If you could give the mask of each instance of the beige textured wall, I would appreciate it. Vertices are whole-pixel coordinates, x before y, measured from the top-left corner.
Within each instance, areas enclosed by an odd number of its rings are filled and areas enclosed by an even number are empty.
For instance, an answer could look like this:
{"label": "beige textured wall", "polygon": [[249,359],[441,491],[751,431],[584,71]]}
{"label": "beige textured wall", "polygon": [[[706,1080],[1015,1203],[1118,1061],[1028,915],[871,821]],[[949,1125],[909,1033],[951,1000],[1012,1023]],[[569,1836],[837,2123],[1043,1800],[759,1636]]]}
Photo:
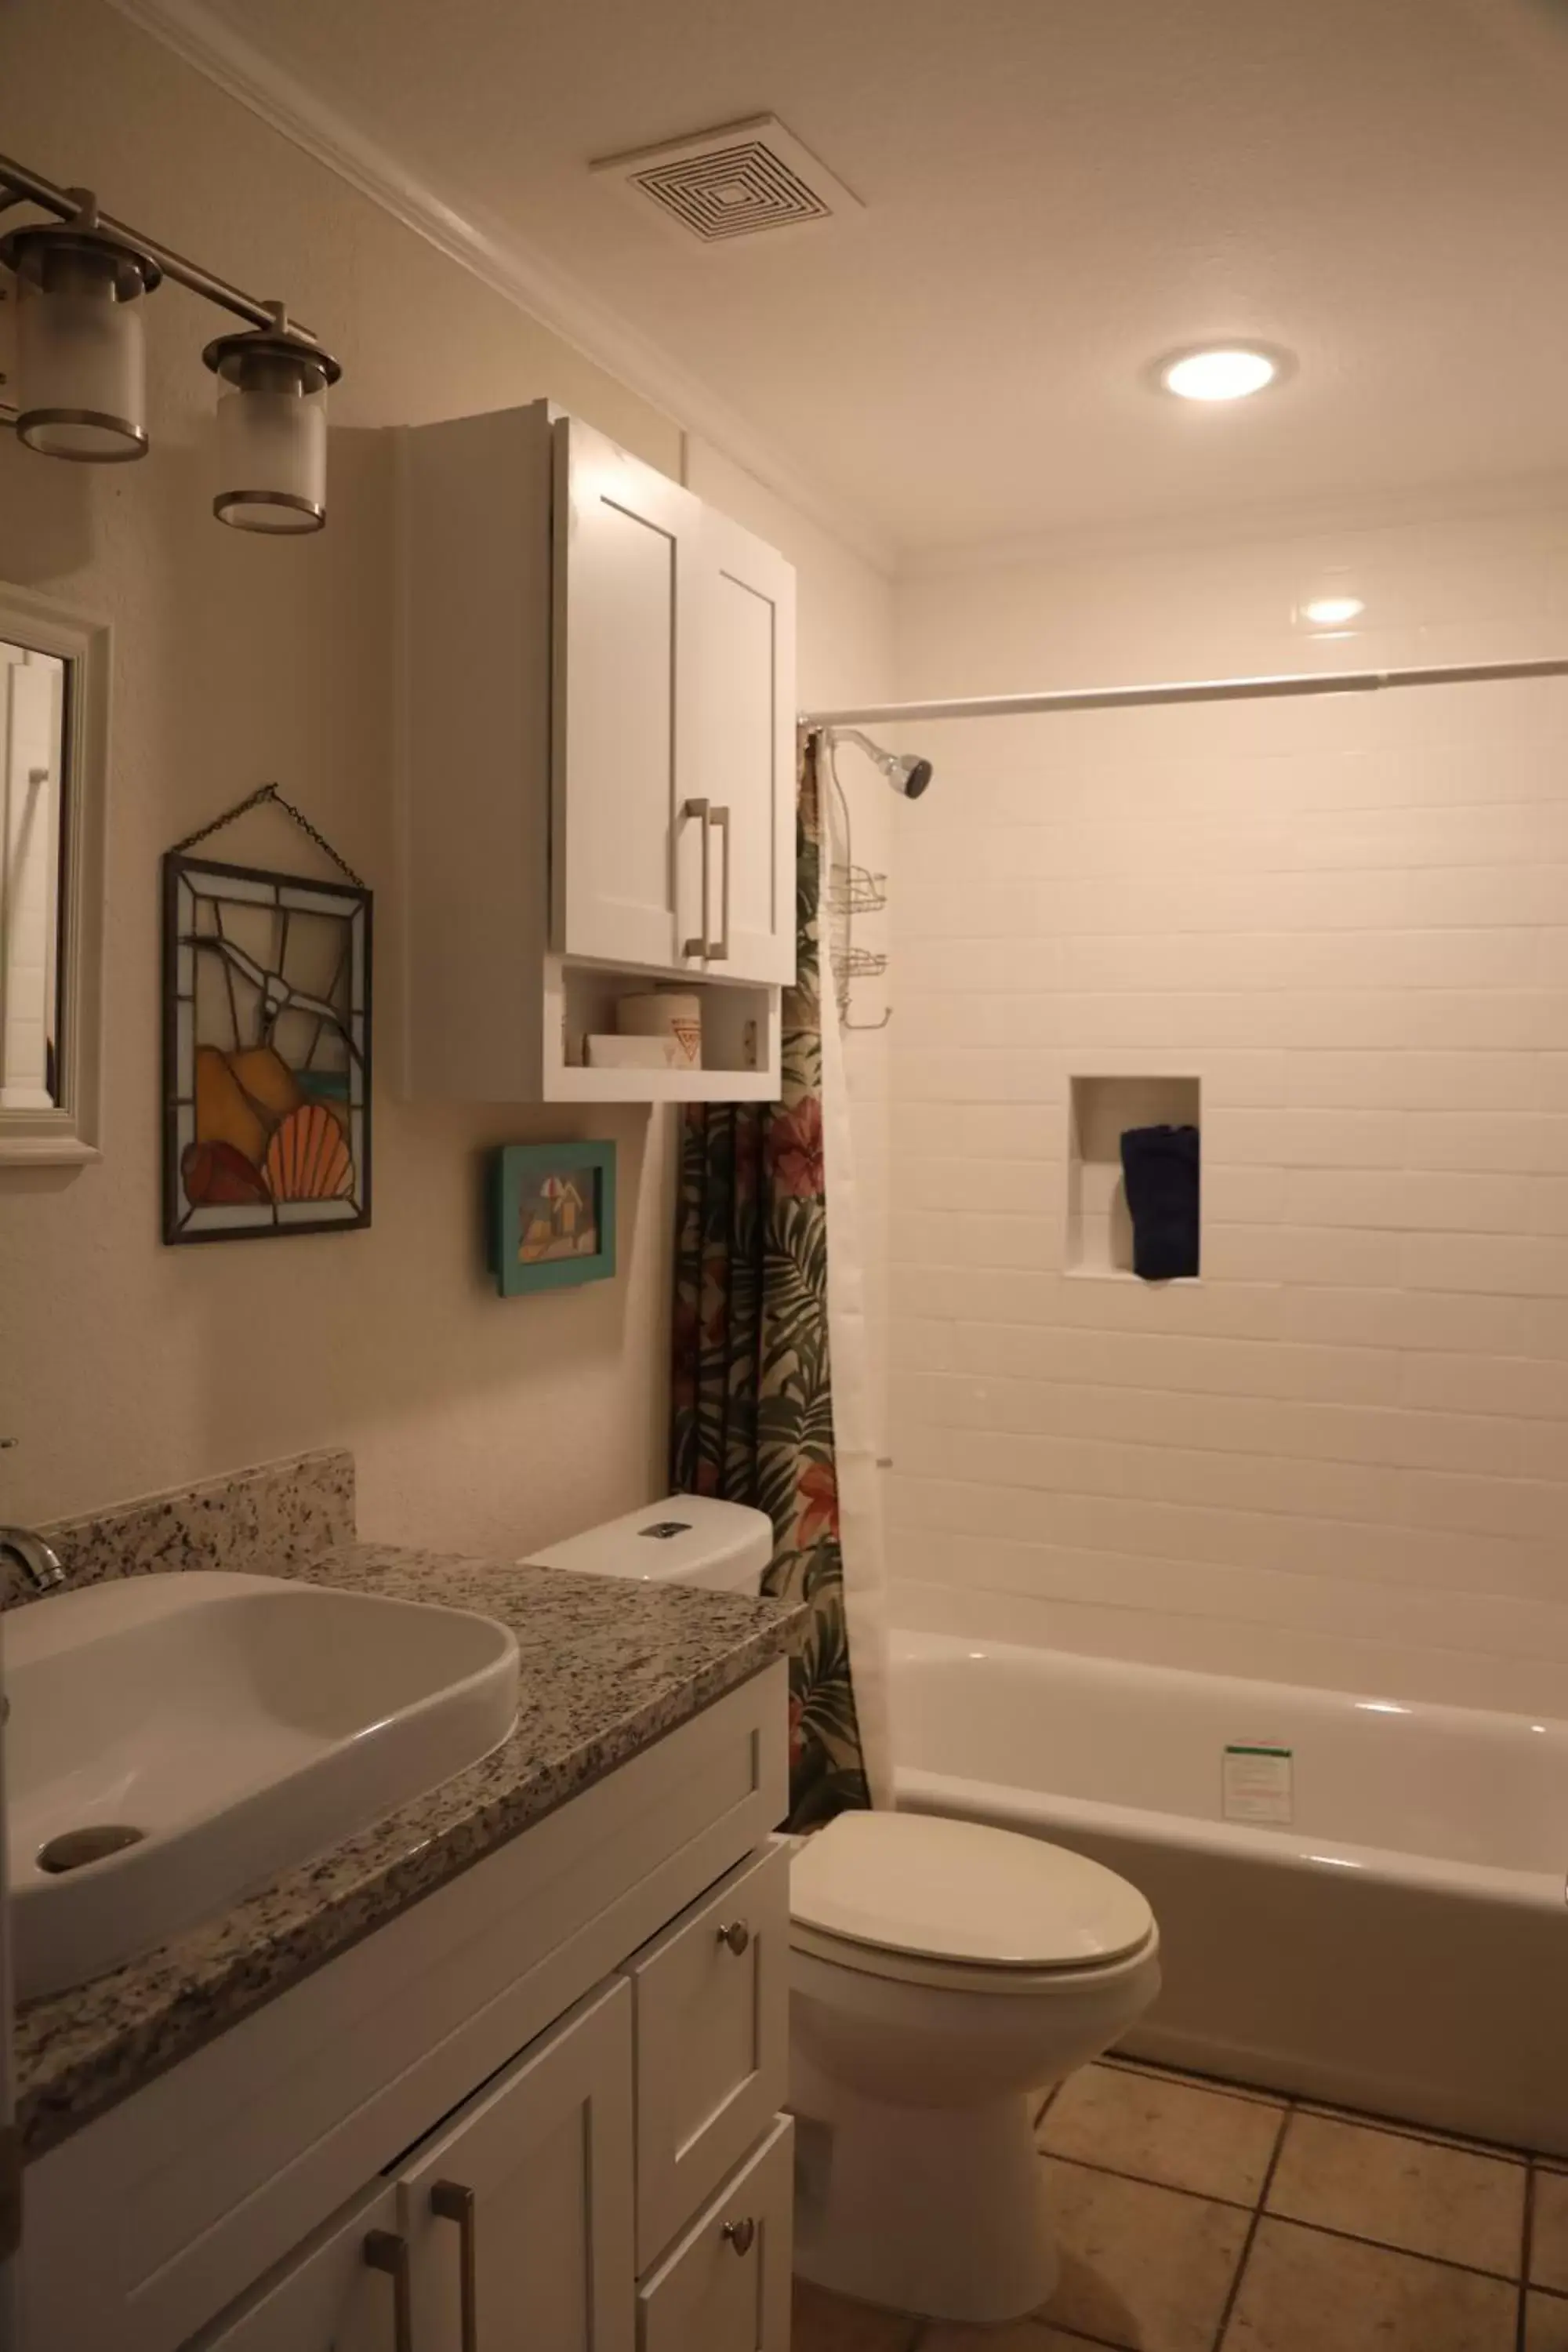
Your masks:
{"label": "beige textured wall", "polygon": [[[891,1549],[901,1622],[1227,1671],[1561,1713],[1568,1683],[1568,681],[1282,703],[928,726],[910,733],[938,763],[931,794],[900,814],[893,1107]],[[1276,523],[1228,544],[1079,550],[913,579],[902,588],[901,690],[910,696],[1568,653],[1568,499],[1506,516],[1331,527]],[[1072,1076],[1186,1076],[1203,1085],[1204,1260],[1199,1281],[1160,1286],[1069,1268],[1067,1090]],[[1292,618],[1300,599],[1353,592],[1367,606],[1352,635],[1314,637]]]}
{"label": "beige textured wall", "polygon": [[[0,145],[62,180],[96,182],[110,206],[265,293],[281,289],[345,362],[332,432],[330,529],[315,541],[273,545],[221,530],[208,515],[209,384],[198,355],[216,315],[174,288],[150,305],[152,457],[134,467],[99,470],[47,465],[0,434],[0,573],[110,618],[117,635],[110,811],[106,1157],[84,1172],[0,1171],[0,1431],[21,1441],[0,1463],[0,1517],[50,1517],[308,1445],[342,1442],[359,1455],[363,1524],[374,1535],[510,1551],[644,1498],[663,1477],[669,1201],[668,1121],[659,1113],[411,1108],[395,1097],[395,919],[391,798],[391,463],[380,427],[552,395],[674,474],[683,466],[680,428],[452,265],[94,0],[16,0],[0,14]],[[380,1034],[374,1227],[362,1235],[169,1252],[157,1241],[157,858],[177,836],[266,777],[301,803],[377,889]],[[482,1270],[479,1196],[486,1150],[501,1139],[611,1134],[622,1150],[621,1274],[586,1290],[502,1303]],[[870,614],[859,658],[874,667],[887,656],[888,588],[828,542],[806,549],[801,595]],[[290,845],[279,819],[228,836],[238,854],[280,855]]]}

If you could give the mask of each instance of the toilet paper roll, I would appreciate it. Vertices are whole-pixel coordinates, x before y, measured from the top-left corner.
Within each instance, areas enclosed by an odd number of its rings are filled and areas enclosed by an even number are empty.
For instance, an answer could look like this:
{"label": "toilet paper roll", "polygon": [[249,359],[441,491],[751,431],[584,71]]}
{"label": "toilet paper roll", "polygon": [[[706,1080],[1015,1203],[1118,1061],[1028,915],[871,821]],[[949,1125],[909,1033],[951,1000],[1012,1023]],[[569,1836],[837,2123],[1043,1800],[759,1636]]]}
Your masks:
{"label": "toilet paper roll", "polygon": [[660,989],[621,996],[616,1006],[616,1028],[626,1035],[672,1037],[678,1046],[681,1066],[695,1068],[701,1066],[701,999],[692,992]]}

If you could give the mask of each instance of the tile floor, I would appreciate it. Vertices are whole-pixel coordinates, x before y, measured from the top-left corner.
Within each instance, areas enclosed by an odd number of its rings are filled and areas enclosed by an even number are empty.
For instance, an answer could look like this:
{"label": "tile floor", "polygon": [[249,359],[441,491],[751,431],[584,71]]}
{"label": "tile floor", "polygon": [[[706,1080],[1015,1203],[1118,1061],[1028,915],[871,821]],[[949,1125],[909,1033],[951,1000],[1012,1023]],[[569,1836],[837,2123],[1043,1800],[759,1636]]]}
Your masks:
{"label": "tile floor", "polygon": [[1063,2262],[1060,2286],[1047,2308],[1006,2329],[979,2330],[917,2321],[797,2288],[794,2352],[1568,2352],[1568,2166],[1229,2085],[1112,2059],[1075,2074],[1042,2109],[1037,2137],[1049,2180]]}

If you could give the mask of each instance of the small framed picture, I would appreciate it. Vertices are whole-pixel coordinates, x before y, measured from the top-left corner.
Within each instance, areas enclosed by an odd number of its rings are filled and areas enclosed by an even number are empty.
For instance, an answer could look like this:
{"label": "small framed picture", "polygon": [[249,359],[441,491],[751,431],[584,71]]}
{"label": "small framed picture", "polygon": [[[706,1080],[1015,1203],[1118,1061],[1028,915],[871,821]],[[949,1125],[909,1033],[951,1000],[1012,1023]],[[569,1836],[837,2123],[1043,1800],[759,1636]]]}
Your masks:
{"label": "small framed picture", "polygon": [[616,1143],[592,1142],[504,1146],[494,1157],[490,1203],[490,1261],[502,1296],[574,1286],[613,1276],[616,1270]]}

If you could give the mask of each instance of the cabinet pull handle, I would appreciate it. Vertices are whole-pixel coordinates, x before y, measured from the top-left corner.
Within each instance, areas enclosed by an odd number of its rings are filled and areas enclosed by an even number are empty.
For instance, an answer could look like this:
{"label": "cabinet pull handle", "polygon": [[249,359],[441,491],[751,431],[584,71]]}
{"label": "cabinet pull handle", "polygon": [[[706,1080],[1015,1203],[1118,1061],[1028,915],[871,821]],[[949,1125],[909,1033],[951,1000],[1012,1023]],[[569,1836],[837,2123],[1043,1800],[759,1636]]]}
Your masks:
{"label": "cabinet pull handle", "polygon": [[368,2231],[363,2245],[365,2264],[392,2277],[394,2288],[394,2352],[413,2352],[409,2252],[406,2239],[400,2234],[382,2230]]}
{"label": "cabinet pull handle", "polygon": [[723,2229],[723,2237],[731,2243],[738,2256],[743,2257],[750,2252],[755,2238],[755,2221],[750,2215],[737,2221],[727,2222]]}
{"label": "cabinet pull handle", "polygon": [[710,882],[710,801],[706,797],[693,797],[685,801],[682,809],[683,819],[700,822],[700,929],[699,934],[685,940],[682,952],[685,956],[707,959],[711,951],[708,931]]}
{"label": "cabinet pull handle", "polygon": [[719,1927],[717,1933],[717,1940],[726,1947],[732,1955],[740,1958],[748,1949],[751,1940],[749,1926],[743,1919]]}
{"label": "cabinet pull handle", "polygon": [[437,2217],[458,2223],[460,2233],[460,2352],[479,2352],[476,2197],[472,2189],[444,2178],[431,2186],[430,2209]]}
{"label": "cabinet pull handle", "polygon": [[711,811],[708,823],[721,834],[723,850],[721,908],[721,931],[717,942],[710,942],[708,950],[709,960],[716,961],[729,960],[730,948],[731,871],[731,809],[727,804],[716,804]]}

